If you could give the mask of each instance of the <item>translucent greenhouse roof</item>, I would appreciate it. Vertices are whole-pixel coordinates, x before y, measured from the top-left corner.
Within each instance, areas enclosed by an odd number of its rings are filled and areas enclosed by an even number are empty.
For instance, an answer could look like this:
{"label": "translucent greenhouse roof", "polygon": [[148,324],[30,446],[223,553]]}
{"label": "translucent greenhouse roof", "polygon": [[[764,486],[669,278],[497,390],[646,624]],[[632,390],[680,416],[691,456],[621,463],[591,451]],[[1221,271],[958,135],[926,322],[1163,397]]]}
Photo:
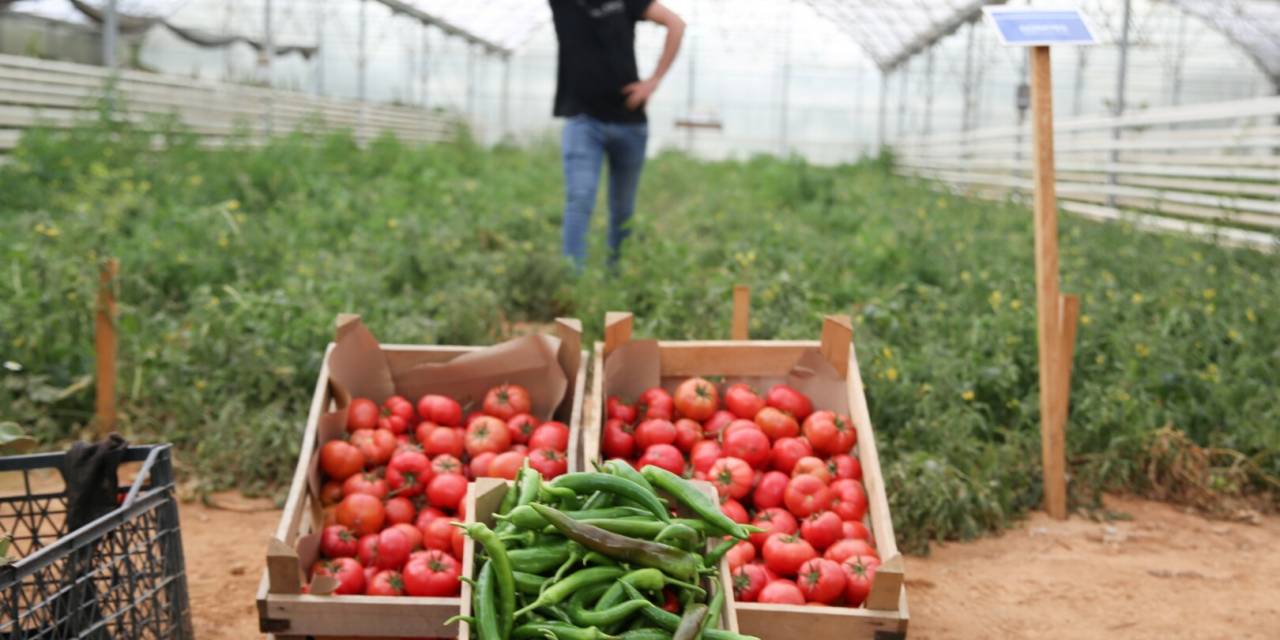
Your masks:
{"label": "translucent greenhouse roof", "polygon": [[1221,32],[1244,51],[1273,79],[1273,83],[1280,85],[1280,1],[1274,0],[1165,0],[1170,3],[1203,20]]}

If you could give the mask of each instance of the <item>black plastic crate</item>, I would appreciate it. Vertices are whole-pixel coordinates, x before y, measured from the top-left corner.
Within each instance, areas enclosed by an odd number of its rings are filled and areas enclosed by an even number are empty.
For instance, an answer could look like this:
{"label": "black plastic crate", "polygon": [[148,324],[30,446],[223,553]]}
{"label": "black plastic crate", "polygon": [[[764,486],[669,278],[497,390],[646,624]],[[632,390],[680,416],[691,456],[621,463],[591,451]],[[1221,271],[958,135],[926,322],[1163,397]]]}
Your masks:
{"label": "black plastic crate", "polygon": [[42,490],[39,477],[33,482],[33,471],[60,467],[64,454],[52,453],[0,458],[0,471],[6,483],[20,473],[24,491],[16,495],[0,495],[0,534],[14,538],[10,554],[21,559],[0,568],[0,640],[88,639],[99,640],[152,639],[188,639],[193,635],[169,445],[129,447],[122,462],[144,462],[131,485],[120,486],[121,506],[74,531],[65,531],[66,497],[57,471],[58,491]]}

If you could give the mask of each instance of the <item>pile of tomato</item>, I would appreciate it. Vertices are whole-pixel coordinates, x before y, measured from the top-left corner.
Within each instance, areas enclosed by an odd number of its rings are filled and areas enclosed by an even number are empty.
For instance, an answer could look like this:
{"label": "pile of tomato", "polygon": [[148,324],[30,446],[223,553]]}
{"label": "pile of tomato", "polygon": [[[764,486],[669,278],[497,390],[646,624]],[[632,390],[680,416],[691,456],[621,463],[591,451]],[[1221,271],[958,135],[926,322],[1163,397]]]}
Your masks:
{"label": "pile of tomato", "polygon": [[638,468],[651,465],[713,483],[720,495],[722,511],[734,521],[762,528],[728,553],[737,601],[783,604],[817,603],[857,607],[867,598],[880,559],[863,520],[868,506],[860,463],[852,454],[858,436],[849,417],[814,408],[810,398],[786,384],[774,385],[762,396],[747,384],[730,384],[721,392],[713,382],[695,376],[680,383],[672,394],[658,386],[643,393],[633,404],[609,396],[601,447],[603,457],[625,459]]}
{"label": "pile of tomato", "polygon": [[368,398],[354,398],[347,409],[347,438],[331,440],[321,447],[319,463],[325,481],[320,494],[327,514],[319,548],[323,558],[312,567],[312,575],[330,575],[338,581],[337,594],[400,595],[445,597],[458,595],[463,533],[449,523],[463,519],[467,484],[470,478],[485,476],[513,479],[525,462],[547,479],[566,473],[569,427],[556,421],[541,422],[530,414],[532,403],[527,389],[506,383],[487,391],[481,409],[465,416],[458,401],[442,395],[424,395],[415,405],[402,396],[392,396],[380,406]]}

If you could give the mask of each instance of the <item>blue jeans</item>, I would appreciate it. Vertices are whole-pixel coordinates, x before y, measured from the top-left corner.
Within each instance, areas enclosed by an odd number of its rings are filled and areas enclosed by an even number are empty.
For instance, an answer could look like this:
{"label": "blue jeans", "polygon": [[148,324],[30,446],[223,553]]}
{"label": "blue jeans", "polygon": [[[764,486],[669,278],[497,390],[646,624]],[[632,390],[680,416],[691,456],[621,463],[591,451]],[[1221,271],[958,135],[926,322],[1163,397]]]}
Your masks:
{"label": "blue jeans", "polygon": [[566,187],[566,199],[563,220],[563,252],[580,270],[586,260],[588,227],[595,202],[603,158],[607,155],[609,166],[609,264],[616,264],[623,241],[629,234],[628,223],[634,212],[637,187],[644,162],[647,137],[647,123],[608,123],[583,114],[567,118],[562,135],[562,153]]}

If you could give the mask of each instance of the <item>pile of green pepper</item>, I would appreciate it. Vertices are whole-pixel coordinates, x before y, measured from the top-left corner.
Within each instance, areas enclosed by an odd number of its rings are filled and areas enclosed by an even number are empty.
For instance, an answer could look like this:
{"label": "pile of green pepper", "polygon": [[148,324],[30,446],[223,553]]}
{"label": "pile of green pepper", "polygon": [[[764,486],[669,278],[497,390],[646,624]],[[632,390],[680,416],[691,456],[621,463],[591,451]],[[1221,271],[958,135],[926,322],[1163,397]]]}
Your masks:
{"label": "pile of green pepper", "polygon": [[[623,461],[610,461],[598,472],[570,473],[545,484],[536,470],[522,468],[495,515],[498,524],[492,529],[482,523],[454,523],[476,542],[475,578],[462,578],[473,584],[472,615],[466,618],[476,640],[536,639],[569,640],[749,640],[753,638],[719,628],[726,595],[720,588],[719,565],[725,551],[752,531],[723,515],[714,500],[680,477],[651,465],[639,473]],[[697,515],[687,518],[674,518],[658,490]],[[678,593],[681,615],[662,608],[664,588]],[[730,536],[707,554],[707,539]]]}

